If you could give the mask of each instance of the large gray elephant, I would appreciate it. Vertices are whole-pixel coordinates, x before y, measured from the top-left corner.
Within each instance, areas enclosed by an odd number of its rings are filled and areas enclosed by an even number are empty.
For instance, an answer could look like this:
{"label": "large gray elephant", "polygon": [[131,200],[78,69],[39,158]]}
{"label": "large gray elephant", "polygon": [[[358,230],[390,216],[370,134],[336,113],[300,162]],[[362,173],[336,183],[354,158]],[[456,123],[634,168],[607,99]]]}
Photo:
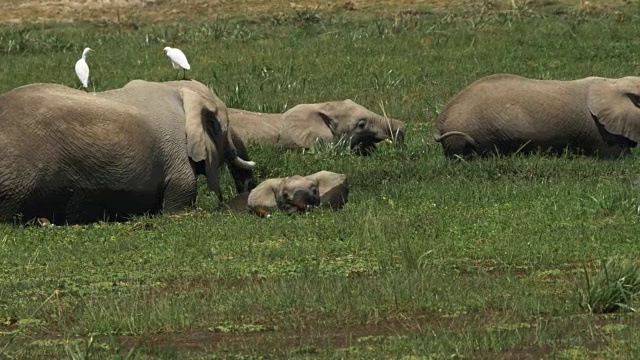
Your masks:
{"label": "large gray elephant", "polygon": [[226,208],[233,211],[249,211],[260,216],[265,216],[272,212],[277,211],[288,213],[303,213],[317,207],[330,208],[336,210],[340,209],[347,203],[349,190],[346,175],[327,171],[320,171],[307,176],[301,176],[297,175],[284,178],[274,178],[265,180],[250,192],[240,194],[226,204]]}
{"label": "large gray elephant", "polygon": [[605,158],[615,158],[628,154],[640,139],[640,77],[627,77],[616,79],[592,77],[571,81],[534,80],[508,74],[497,74],[477,80],[449,101],[437,118],[435,140],[442,144],[447,157],[481,155],[487,155],[498,152],[504,154],[519,152],[527,153],[540,150],[560,153],[567,149],[574,153]]}
{"label": "large gray elephant", "polygon": [[311,104],[301,104],[294,107],[282,114],[258,113],[235,109],[229,109],[230,126],[236,131],[241,141],[245,143],[253,142],[270,145],[278,145],[284,148],[295,149],[310,148],[318,138],[328,142],[335,142],[343,137],[350,138],[351,148],[367,153],[376,143],[387,140],[403,142],[405,134],[405,126],[403,122],[395,119],[389,119],[374,113],[351,100],[345,100]]}
{"label": "large gray elephant", "polygon": [[196,175],[201,172],[206,175],[209,189],[221,196],[219,180],[220,168],[226,162],[229,167],[243,169],[235,174],[250,177],[235,179],[238,191],[248,190],[244,186],[252,183],[250,170],[254,164],[239,157],[230,139],[227,111],[223,103],[202,84],[194,81],[159,83],[134,80],[121,89],[95,93],[89,93],[54,84],[34,84],[20,87],[0,96],[0,221],[22,221],[43,217],[57,224],[126,219],[130,215],[179,211],[193,204],[197,194]]}

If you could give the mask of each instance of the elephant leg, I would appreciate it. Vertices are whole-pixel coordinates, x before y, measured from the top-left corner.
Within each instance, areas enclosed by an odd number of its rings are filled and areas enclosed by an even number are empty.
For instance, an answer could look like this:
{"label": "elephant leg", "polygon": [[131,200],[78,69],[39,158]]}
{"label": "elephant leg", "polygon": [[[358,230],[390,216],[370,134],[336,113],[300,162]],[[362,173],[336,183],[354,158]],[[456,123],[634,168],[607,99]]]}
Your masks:
{"label": "elephant leg", "polygon": [[[64,220],[69,223],[74,224],[91,223],[89,222],[100,221],[110,222],[117,221],[127,221],[131,216],[158,213],[160,204],[158,198],[153,191],[141,191],[125,190],[103,189],[99,190],[74,192],[67,203]],[[56,223],[63,219],[54,219]]]}
{"label": "elephant leg", "polygon": [[212,176],[210,173],[207,177],[208,185],[211,191],[215,193],[217,197],[219,202],[222,203],[223,199],[222,193],[219,181],[219,172],[218,170],[218,175]]}
{"label": "elephant leg", "polygon": [[162,212],[166,214],[183,210],[195,203],[197,194],[197,187],[195,175],[193,173],[190,168],[188,170],[170,177],[165,185],[162,202]]}
{"label": "elephant leg", "polygon": [[45,218],[55,225],[63,225],[69,222],[68,216],[74,213],[68,209],[75,194],[69,189],[52,189],[44,187],[38,187],[30,190],[21,203],[19,213],[19,222],[28,222],[37,218]]}
{"label": "elephant leg", "polygon": [[252,177],[252,171],[240,168],[229,163],[228,167],[231,175],[234,180],[236,191],[239,193],[250,191],[256,186],[254,181]]}
{"label": "elephant leg", "polygon": [[616,159],[625,157],[630,154],[630,149],[636,147],[637,143],[623,136],[609,133],[601,123],[596,122],[599,133],[602,137],[605,144],[598,144],[592,151],[597,157],[607,159]]}
{"label": "elephant leg", "polygon": [[5,222],[13,222],[20,223],[24,214],[20,214],[20,202],[19,193],[13,189],[8,187],[4,184],[0,184],[0,221]]}

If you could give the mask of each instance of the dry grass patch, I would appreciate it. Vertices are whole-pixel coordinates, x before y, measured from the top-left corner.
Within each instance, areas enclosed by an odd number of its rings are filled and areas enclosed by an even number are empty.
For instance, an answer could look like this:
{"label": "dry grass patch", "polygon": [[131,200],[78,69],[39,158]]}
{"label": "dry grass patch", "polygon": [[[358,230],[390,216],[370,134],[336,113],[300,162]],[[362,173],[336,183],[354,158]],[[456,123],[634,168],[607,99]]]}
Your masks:
{"label": "dry grass patch", "polygon": [[450,11],[456,9],[483,6],[504,9],[529,7],[533,8],[560,5],[568,5],[586,9],[599,8],[615,8],[623,6],[627,3],[621,0],[603,0],[591,2],[582,0],[395,0],[340,0],[330,1],[308,0],[183,0],[5,0],[0,3],[0,23],[43,22],[51,21],[64,22],[107,20],[121,22],[134,17],[142,17],[157,20],[164,20],[176,18],[202,18],[241,16],[253,16],[271,14],[289,13],[308,10],[321,11],[331,11],[340,10],[349,11],[386,12],[392,13],[410,10]]}

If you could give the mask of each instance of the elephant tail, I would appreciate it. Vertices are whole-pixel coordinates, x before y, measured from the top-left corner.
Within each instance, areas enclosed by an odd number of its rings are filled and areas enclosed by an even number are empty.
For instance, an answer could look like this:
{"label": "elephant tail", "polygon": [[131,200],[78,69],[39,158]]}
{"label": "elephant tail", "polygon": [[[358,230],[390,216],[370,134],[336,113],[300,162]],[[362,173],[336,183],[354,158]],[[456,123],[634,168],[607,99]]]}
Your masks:
{"label": "elephant tail", "polygon": [[434,139],[436,142],[440,142],[446,138],[452,136],[462,136],[468,143],[474,147],[478,147],[476,142],[472,137],[467,134],[463,132],[457,131],[450,131],[443,134],[434,134]]}

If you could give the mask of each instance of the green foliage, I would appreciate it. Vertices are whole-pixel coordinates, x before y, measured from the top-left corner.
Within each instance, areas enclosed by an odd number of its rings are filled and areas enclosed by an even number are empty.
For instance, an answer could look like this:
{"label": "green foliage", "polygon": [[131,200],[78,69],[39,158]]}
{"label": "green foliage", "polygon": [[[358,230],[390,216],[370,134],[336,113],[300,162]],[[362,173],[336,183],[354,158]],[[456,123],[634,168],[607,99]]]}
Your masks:
{"label": "green foliage", "polygon": [[342,136],[336,141],[331,142],[320,138],[316,139],[309,149],[302,153],[319,154],[331,156],[347,155],[351,155],[351,138],[346,136]]}
{"label": "green foliage", "polygon": [[[484,1],[485,10],[473,5],[454,13],[422,12],[385,15],[305,10],[293,14],[250,19],[154,22],[132,16],[119,25],[111,22],[0,26],[0,93],[32,82],[52,82],[78,87],[72,67],[86,45],[97,50],[89,59],[92,92],[118,88],[133,79],[172,80],[175,73],[161,49],[166,45],[180,47],[193,65],[188,76],[208,84],[229,106],[255,111],[281,112],[299,103],[350,98],[372,110],[408,122],[406,145],[381,144],[369,157],[352,156],[345,143],[317,145],[312,151],[296,152],[255,145],[249,147],[258,180],[328,170],[347,174],[350,187],[349,202],[341,212],[322,210],[299,216],[276,215],[268,219],[222,212],[200,178],[198,202],[192,211],[170,216],[141,217],[127,223],[41,228],[0,224],[0,358],[191,358],[408,358],[553,356],[638,357],[638,323],[633,314],[586,316],[575,305],[572,289],[584,283],[580,264],[594,265],[600,259],[638,254],[640,188],[633,184],[640,179],[638,152],[617,162],[578,157],[512,156],[465,162],[445,160],[431,132],[439,111],[453,95],[480,76],[504,71],[541,79],[569,79],[593,76],[619,77],[637,73],[637,7],[629,5],[623,14],[578,11],[558,5],[544,13],[522,5],[517,10],[497,11]],[[590,275],[581,303],[599,313],[617,303],[635,309],[636,268],[613,268],[604,275]],[[231,178],[224,172],[222,180],[227,199],[233,195]]]}
{"label": "green foliage", "polygon": [[636,311],[629,306],[633,299],[640,291],[640,266],[634,261],[610,260],[601,262],[601,268],[595,276],[590,275],[588,270],[584,268],[584,286],[578,288],[577,293],[580,307],[594,313],[609,313],[618,311],[619,309],[632,310]]}

